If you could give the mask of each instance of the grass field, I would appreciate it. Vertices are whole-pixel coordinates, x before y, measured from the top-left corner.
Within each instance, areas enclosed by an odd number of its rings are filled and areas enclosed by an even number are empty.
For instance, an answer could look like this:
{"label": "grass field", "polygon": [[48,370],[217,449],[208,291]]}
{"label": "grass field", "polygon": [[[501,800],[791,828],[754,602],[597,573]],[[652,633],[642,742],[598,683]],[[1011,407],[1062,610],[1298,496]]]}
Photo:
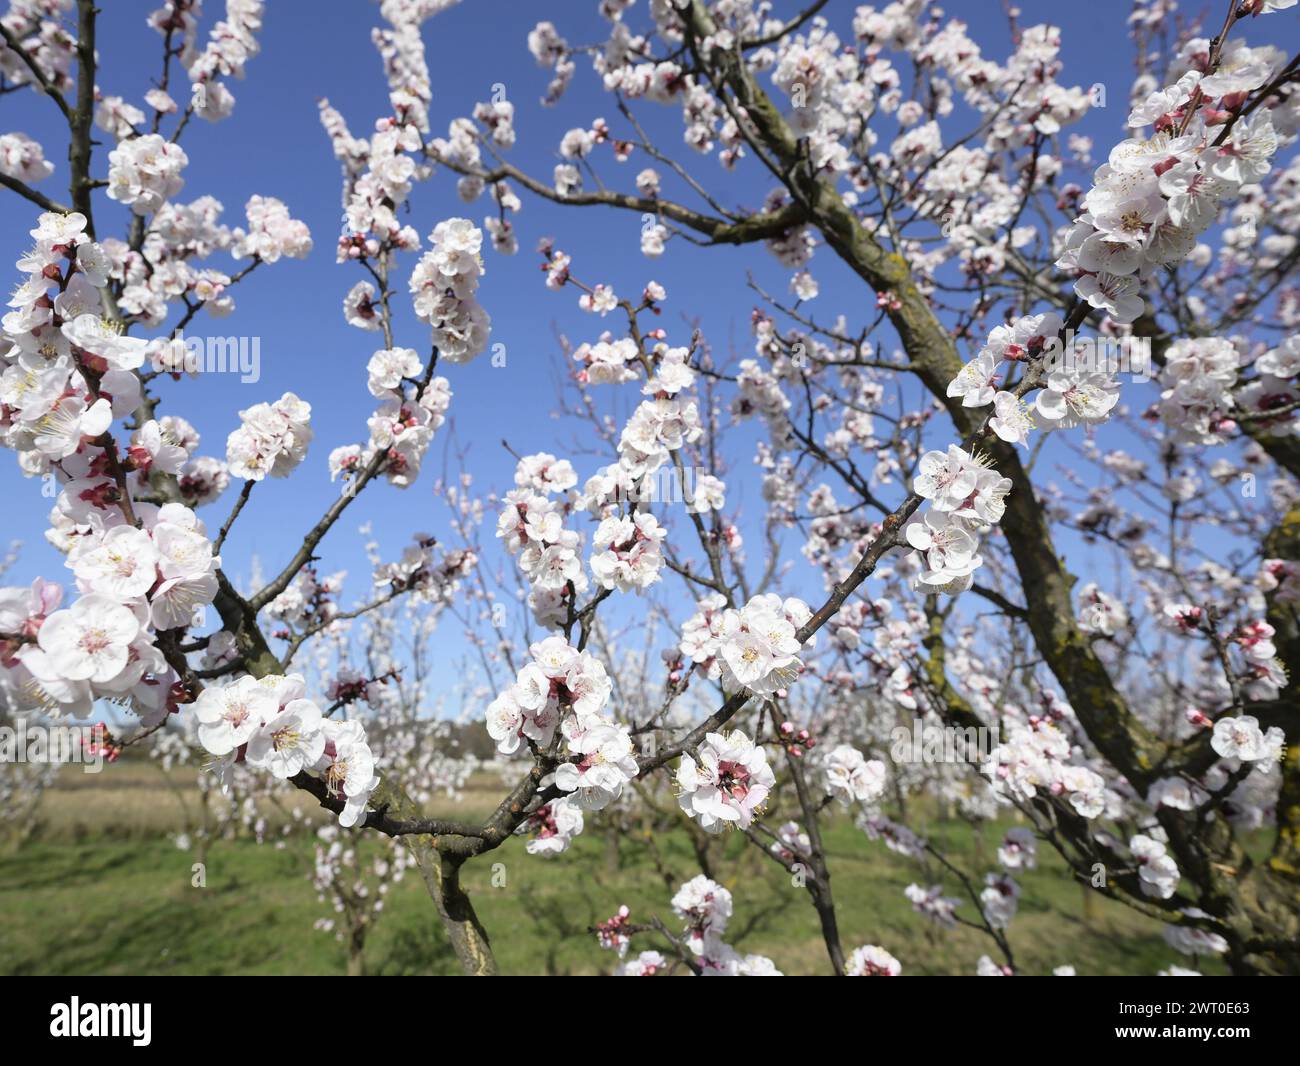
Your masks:
{"label": "grass field", "polygon": [[[243,839],[217,841],[206,857],[206,888],[191,887],[193,855],[169,841],[180,801],[158,771],[150,766],[122,766],[98,777],[75,774],[45,796],[39,835],[0,859],[0,971],[12,974],[341,974],[346,966],[345,950],[331,935],[312,929],[315,919],[330,915],[311,885],[311,838],[300,834],[279,847]],[[503,972],[558,975],[607,973],[615,961],[586,930],[626,902],[636,922],[657,914],[675,928],[669,900],[677,884],[700,872],[685,832],[677,829],[649,841],[634,834],[609,839],[585,834],[567,854],[549,860],[527,855],[519,839],[465,868],[462,877],[487,928]],[[905,974],[972,974],[980,954],[995,954],[989,938],[971,929],[941,930],[913,912],[902,891],[910,883],[943,883],[949,895],[962,894],[954,879],[869,841],[842,815],[826,829],[839,922],[846,950],[863,943],[879,943],[901,960]],[[1040,848],[1040,868],[1019,877],[1023,897],[1009,937],[1021,973],[1045,974],[1058,965],[1072,963],[1080,974],[1152,974],[1171,963],[1191,965],[1164,943],[1157,923],[1072,883],[1055,856]],[[738,835],[729,838],[719,876],[735,895],[735,913],[726,939],[741,951],[768,954],[786,974],[825,973],[828,967],[812,906],[779,867]],[[457,968],[420,878],[414,870],[395,887],[366,944],[366,971],[377,974],[455,973]],[[1005,826],[986,826],[982,845],[963,823],[937,822],[926,827],[930,839],[981,881]],[[489,801],[495,781],[474,782],[460,813],[473,814]],[[648,936],[633,941],[633,950],[659,946]],[[1204,973],[1222,972],[1217,962],[1198,962]]]}

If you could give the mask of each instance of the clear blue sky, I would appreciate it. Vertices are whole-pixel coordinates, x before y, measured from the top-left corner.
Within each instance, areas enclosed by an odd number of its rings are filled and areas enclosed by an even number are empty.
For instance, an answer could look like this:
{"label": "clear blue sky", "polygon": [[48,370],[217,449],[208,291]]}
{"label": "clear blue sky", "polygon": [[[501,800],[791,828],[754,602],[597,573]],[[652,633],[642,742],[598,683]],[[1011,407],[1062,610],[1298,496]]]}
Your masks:
{"label": "clear blue sky", "polygon": [[[237,100],[233,117],[215,127],[195,121],[182,142],[190,158],[182,202],[209,193],[224,202],[226,224],[242,223],[244,202],[254,192],[279,197],[310,226],[317,245],[308,259],[264,267],[234,290],[238,310],[223,322],[198,318],[188,332],[261,337],[261,381],[243,385],[232,375],[163,383],[161,412],[187,416],[204,436],[200,453],[221,456],[239,409],[293,390],[312,404],[316,437],[307,460],[289,481],[259,486],[224,553],[228,572],[243,578],[255,554],[267,570],[278,569],[334,494],[327,481],[326,456],[338,444],[363,441],[372,399],[365,390],[365,365],[378,335],[351,330],[343,322],[340,301],[362,272],[333,260],[339,221],[340,174],[317,117],[317,99],[328,96],[361,136],[386,109],[386,84],[368,31],[379,22],[377,5],[360,0],[269,0],[260,55],[250,61],[246,81],[232,83]],[[751,268],[771,291],[784,294],[789,275],[761,250],[695,249],[677,240],[657,262],[639,256],[639,216],[548,205],[526,196],[517,224],[522,252],[512,259],[489,252],[480,298],[493,317],[493,341],[507,344],[508,367],[494,369],[487,359],[447,370],[455,396],[451,414],[481,487],[510,488],[514,461],[498,443],[504,435],[518,452],[567,451],[573,430],[553,420],[557,329],[576,342],[596,339],[600,321],[577,310],[574,295],[550,293],[542,284],[533,247],[542,235],[557,235],[582,278],[611,282],[619,293],[635,293],[652,277],[670,292],[664,323],[682,344],[690,333],[681,316],[698,316],[716,350],[750,354],[749,313],[755,302],[744,275]],[[527,53],[526,34],[538,19],[550,18],[572,42],[594,42],[602,31],[594,0],[536,3],[514,0],[469,0],[424,24],[434,95],[431,119],[436,134],[502,83],[515,103],[519,140],[509,158],[528,172],[549,177],[561,133],[601,115],[618,121],[611,98],[597,91],[584,58],[566,101],[553,110],[537,104],[548,78]],[[1077,129],[1094,137],[1101,155],[1119,135],[1132,71],[1126,0],[1097,0],[1085,5],[1045,0],[1021,0],[1021,26],[1049,20],[1063,26],[1064,84],[1106,84],[1110,108],[1094,111]],[[366,566],[356,526],[370,519],[388,557],[395,557],[415,529],[443,532],[446,523],[429,487],[440,466],[441,438],[435,441],[422,480],[404,493],[381,484],[368,490],[323,544],[324,570],[349,569],[348,601],[364,594]],[[160,70],[161,38],[145,26],[148,0],[112,0],[100,18],[101,90],[138,104]],[[23,556],[6,581],[24,581],[38,573],[65,581],[62,559],[43,539],[48,501],[9,457],[0,463],[0,492],[5,502],[0,542],[23,541]],[[0,131],[22,131],[40,140],[59,169],[41,188],[66,199],[66,143],[52,102],[24,92],[0,99]],[[737,183],[721,176],[716,159],[698,157],[682,144],[679,108],[647,105],[640,110],[668,148],[739,203],[755,204],[770,182]],[[821,251],[811,264],[823,287],[812,311],[825,319],[843,309],[853,322],[870,313],[870,295]],[[462,205],[447,174],[417,187],[410,221],[424,237],[439,219],[463,213],[480,224],[489,202]],[[986,54],[1002,61],[1010,50],[1001,4],[993,0],[955,0],[943,7],[967,20]],[[4,261],[10,264],[25,247],[36,209],[6,191],[0,197]],[[401,262],[398,342],[424,350],[428,334],[411,316],[404,283],[416,257]],[[101,200],[96,217],[100,235],[123,234],[124,212]],[[825,14],[847,36],[855,3],[832,0]],[[617,169],[605,160],[603,175],[627,189],[644,159]],[[737,500],[740,480],[757,506],[757,484],[745,455],[728,505]],[[202,513],[214,528],[228,512],[234,489]],[[583,479],[607,459],[586,458],[577,462]],[[222,5],[209,0],[204,37]],[[106,172],[106,146],[97,149],[95,172]]]}

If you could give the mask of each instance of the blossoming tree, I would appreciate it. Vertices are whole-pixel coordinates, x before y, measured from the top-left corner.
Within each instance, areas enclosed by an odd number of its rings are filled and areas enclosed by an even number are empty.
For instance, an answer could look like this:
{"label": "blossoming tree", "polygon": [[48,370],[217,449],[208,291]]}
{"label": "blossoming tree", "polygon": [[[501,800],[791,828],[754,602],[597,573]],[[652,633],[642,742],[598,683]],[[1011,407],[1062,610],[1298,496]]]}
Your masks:
{"label": "blossoming tree", "polygon": [[[97,83],[93,0],[14,0],[0,23],[4,85],[41,93],[65,123],[71,181],[65,199],[42,190],[48,146],[19,131],[0,136],[0,182],[32,204],[32,242],[3,322],[0,428],[24,475],[58,484],[49,537],[66,555],[72,583],[6,589],[0,602],[0,669],[7,701],[19,708],[84,718],[99,699],[130,705],[140,740],[185,720],[221,774],[259,772],[310,795],[348,830],[402,838],[468,973],[495,971],[490,941],[461,882],[461,869],[521,833],[540,857],[658,797],[700,837],[735,830],[806,889],[836,974],[897,975],[907,964],[838,921],[821,826],[830,803],[853,809],[866,835],[904,853],[933,856],[965,891],[910,885],[913,908],[943,927],[962,920],[990,938],[979,973],[1014,973],[1015,876],[1053,848],[1082,882],[1163,921],[1188,954],[1222,953],[1235,973],[1300,972],[1300,761],[1295,677],[1300,670],[1299,293],[1294,284],[1300,209],[1298,57],[1245,39],[1262,20],[1293,31],[1288,0],[1232,0],[1213,26],[1172,31],[1170,0],[1142,0],[1129,20],[1141,58],[1128,109],[1100,166],[1072,127],[1097,100],[1060,80],[1059,32],[1047,25],[972,28],[920,0],[878,8],[733,0],[602,0],[606,39],[574,45],[551,20],[538,23],[526,45],[553,77],[542,106],[580,110],[547,176],[512,165],[516,106],[495,98],[465,116],[437,115],[421,31],[450,0],[382,0],[375,32],[391,106],[361,138],[327,100],[319,114],[343,172],[347,222],[337,246],[343,319],[374,338],[364,382],[376,403],[363,441],[327,456],[341,492],[259,589],[240,593],[220,558],[247,501],[311,458],[311,403],[290,392],[239,412],[222,458],[202,456],[184,413],[162,411],[157,379],[190,370],[171,335],[199,314],[229,314],[235,284],[313,246],[290,204],[253,195],[242,226],[227,227],[210,197],[184,202],[185,139],[233,113],[232,81],[258,49],[260,0],[233,0],[203,38],[198,0],[170,0],[148,20],[162,41],[162,79],[135,102]],[[410,487],[454,402],[457,368],[488,350],[492,320],[476,295],[486,257],[517,253],[525,200],[643,216],[641,251],[652,266],[676,245],[732,246],[775,257],[791,273],[788,299],[755,288],[752,356],[730,367],[702,336],[655,324],[674,294],[652,277],[630,298],[547,239],[539,245],[546,285],[602,322],[570,355],[569,396],[605,465],[538,452],[520,456],[513,489],[498,500],[441,484],[463,546],[450,550],[421,535],[397,562],[375,561],[375,596],[346,612],[315,564],[329,532],[377,480]],[[317,692],[291,662],[301,646],[400,599],[464,613],[495,688],[481,715],[514,783],[481,823],[438,817],[432,751],[374,743],[391,668],[346,668]],[[674,923],[618,912],[596,930],[606,948],[646,942],[619,973],[775,974],[778,961],[738,952],[725,939],[733,895],[704,871],[671,896]],[[939,791],[986,815],[1020,811],[982,885],[911,829],[891,802],[915,790]],[[891,766],[884,739],[898,719],[993,733],[983,766]],[[764,515],[729,511],[725,430],[757,417]],[[653,614],[664,654],[625,686],[611,619]],[[404,224],[419,186],[444,181],[481,217]],[[1061,560],[1060,538],[1082,538],[1113,559],[1113,582],[1081,585]],[[826,316],[817,306],[816,253],[853,273],[862,298]],[[1102,479],[1035,477],[1044,441],[1061,435]],[[498,609],[483,558],[503,551],[528,607],[525,626]],[[651,141],[639,116],[679,107],[685,149]],[[131,208],[129,232],[110,237],[95,226],[99,195]],[[1100,351],[1149,352],[1156,383],[1105,357]],[[727,209],[739,177],[771,186],[762,203]],[[407,297],[427,331],[399,337],[392,306]],[[599,412],[608,393],[637,404],[621,426]],[[1241,473],[1271,477],[1267,500],[1237,492]],[[763,530],[762,559],[745,556],[742,523]],[[204,262],[221,249],[247,264],[231,275]],[[199,517],[218,498],[229,501],[219,522]]]}

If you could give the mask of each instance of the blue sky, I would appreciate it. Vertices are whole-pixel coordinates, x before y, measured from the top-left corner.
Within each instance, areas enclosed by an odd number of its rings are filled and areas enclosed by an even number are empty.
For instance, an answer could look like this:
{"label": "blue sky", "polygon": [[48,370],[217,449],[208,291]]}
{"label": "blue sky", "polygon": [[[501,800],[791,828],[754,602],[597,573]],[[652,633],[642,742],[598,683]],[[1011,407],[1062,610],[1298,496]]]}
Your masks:
{"label": "blue sky", "polygon": [[[386,108],[386,84],[368,31],[379,22],[377,5],[358,0],[270,0],[259,54],[249,64],[246,80],[232,84],[237,100],[233,117],[215,127],[195,121],[182,142],[190,159],[181,201],[209,193],[224,202],[227,225],[242,223],[244,202],[254,193],[280,197],[311,229],[317,245],[308,259],[264,267],[233,291],[238,310],[225,321],[198,319],[187,332],[260,337],[261,380],[243,385],[231,374],[163,384],[161,413],[180,413],[204,436],[200,454],[222,455],[239,409],[293,390],[312,404],[316,438],[307,460],[290,480],[259,486],[224,552],[228,572],[243,578],[256,555],[266,570],[277,571],[333,496],[325,461],[333,446],[362,441],[373,401],[365,389],[365,365],[378,336],[349,329],[341,317],[342,295],[363,276],[358,267],[334,264],[334,242],[339,226],[340,175],[317,117],[317,99],[327,96],[361,136]],[[596,339],[599,321],[577,310],[575,295],[545,290],[532,249],[542,235],[556,235],[583,280],[610,282],[619,293],[635,293],[652,277],[666,286],[670,297],[662,323],[678,344],[691,332],[683,317],[698,318],[717,353],[752,351],[748,321],[755,299],[744,283],[750,269],[769,291],[785,294],[789,274],[761,250],[697,249],[676,241],[661,260],[645,260],[638,252],[640,218],[631,213],[565,208],[526,197],[516,222],[522,251],[512,259],[489,252],[480,297],[493,319],[493,341],[506,344],[508,366],[495,369],[487,358],[447,370],[455,395],[451,415],[480,487],[510,488],[514,461],[499,442],[505,436],[520,454],[544,450],[568,453],[574,430],[554,420],[558,330],[577,342]],[[515,104],[519,141],[509,158],[527,172],[548,178],[562,132],[602,115],[617,122],[611,98],[597,91],[584,59],[566,101],[552,110],[537,104],[548,78],[526,51],[526,33],[539,18],[550,18],[572,42],[596,41],[603,25],[593,1],[540,4],[505,0],[470,0],[426,22],[424,34],[433,81],[431,121],[437,135],[501,83]],[[1063,26],[1064,84],[1105,84],[1111,107],[1092,112],[1077,129],[1095,138],[1100,155],[1119,135],[1132,69],[1125,0],[1097,0],[1087,5],[1021,0],[1021,26],[1049,20]],[[348,569],[353,575],[345,601],[364,595],[366,566],[357,525],[369,519],[387,557],[395,557],[415,530],[445,531],[445,518],[429,486],[441,467],[441,436],[428,457],[425,476],[405,493],[382,484],[368,489],[323,544],[324,570]],[[100,90],[139,103],[161,65],[161,39],[144,24],[153,3],[117,0],[102,6]],[[6,581],[26,581],[37,573],[63,580],[62,558],[43,541],[48,502],[10,459],[0,463],[0,495],[6,502],[0,542],[23,541],[22,557]],[[698,157],[682,144],[679,108],[646,105],[639,112],[661,141],[708,184],[728,191],[731,204],[755,206],[770,184],[766,178],[736,181],[723,176],[715,159]],[[24,92],[0,99],[1,130],[20,130],[40,140],[59,170],[40,187],[66,199],[65,143],[52,102]],[[811,264],[823,291],[811,310],[826,320],[842,309],[856,325],[871,313],[871,295],[822,250]],[[444,217],[463,214],[480,223],[488,203],[461,204],[446,173],[417,187],[409,220],[423,237]],[[1003,60],[1010,49],[1001,4],[991,0],[955,0],[943,7],[966,20],[987,55]],[[0,199],[4,260],[10,263],[26,248],[36,209],[7,192]],[[410,313],[404,285],[415,256],[399,264],[399,343],[425,350],[428,335]],[[100,236],[124,233],[125,213],[101,199],[96,214]],[[757,481],[742,453],[737,488],[727,502],[757,502]],[[602,172],[609,184],[628,189],[643,159],[618,167],[604,159]],[[855,4],[834,0],[825,9],[833,25],[847,33]],[[212,528],[223,521],[235,489],[202,512]],[[583,479],[607,460],[590,457],[577,462]],[[96,151],[96,173],[106,172],[106,145]],[[204,36],[220,6],[210,0]]]}

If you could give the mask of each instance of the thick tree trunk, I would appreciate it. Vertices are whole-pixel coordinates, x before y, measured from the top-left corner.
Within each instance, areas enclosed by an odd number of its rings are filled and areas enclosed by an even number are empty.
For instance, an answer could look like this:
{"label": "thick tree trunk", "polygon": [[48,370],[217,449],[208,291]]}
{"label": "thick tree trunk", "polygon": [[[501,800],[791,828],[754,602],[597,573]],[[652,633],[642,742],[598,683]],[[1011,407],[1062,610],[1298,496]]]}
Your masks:
{"label": "thick tree trunk", "polygon": [[472,976],[495,976],[498,971],[487,933],[479,919],[468,896],[460,886],[459,873],[464,860],[454,856],[441,855],[426,844],[416,850],[416,857],[427,888],[447,932],[453,949],[466,974]]}
{"label": "thick tree trunk", "polygon": [[351,928],[348,939],[347,956],[347,976],[365,976],[364,947],[366,936],[366,928],[364,923],[359,922]]}

